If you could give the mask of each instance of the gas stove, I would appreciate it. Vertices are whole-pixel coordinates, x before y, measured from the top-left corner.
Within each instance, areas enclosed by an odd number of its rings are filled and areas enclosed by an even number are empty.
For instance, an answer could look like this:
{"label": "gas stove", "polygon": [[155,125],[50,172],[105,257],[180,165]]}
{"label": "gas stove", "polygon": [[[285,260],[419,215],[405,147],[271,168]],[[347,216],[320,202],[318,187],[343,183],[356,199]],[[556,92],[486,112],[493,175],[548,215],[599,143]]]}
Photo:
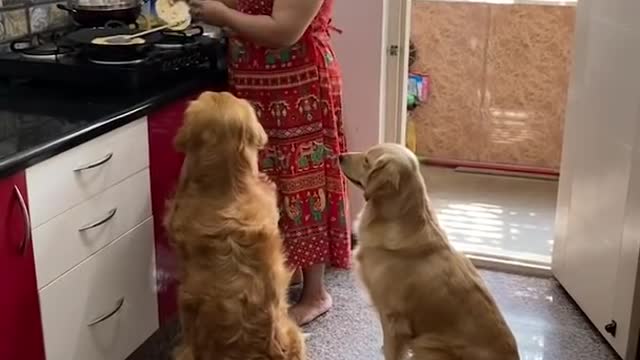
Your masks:
{"label": "gas stove", "polygon": [[47,39],[37,38],[27,39],[12,44],[10,53],[0,54],[0,81],[17,82],[48,82],[80,87],[85,86],[90,89],[119,90],[138,90],[158,83],[198,76],[209,76],[217,80],[226,75],[226,40],[220,36],[208,36],[203,34],[202,29],[192,28],[188,32],[160,34],[148,50],[141,56],[129,59],[105,60],[92,59],[84,47],[75,45],[65,40],[66,33],[50,35]]}

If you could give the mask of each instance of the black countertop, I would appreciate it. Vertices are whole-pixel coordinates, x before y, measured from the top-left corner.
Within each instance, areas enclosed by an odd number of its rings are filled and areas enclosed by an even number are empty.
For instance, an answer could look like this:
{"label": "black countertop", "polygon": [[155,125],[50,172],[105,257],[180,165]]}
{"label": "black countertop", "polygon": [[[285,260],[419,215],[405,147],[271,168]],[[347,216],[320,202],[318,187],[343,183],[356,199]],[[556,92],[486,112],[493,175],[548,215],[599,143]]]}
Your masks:
{"label": "black countertop", "polygon": [[0,178],[10,175],[137,119],[162,106],[199,91],[214,87],[221,87],[223,80],[201,77],[157,85],[152,88],[133,93],[112,91],[102,93],[64,86],[0,83]]}

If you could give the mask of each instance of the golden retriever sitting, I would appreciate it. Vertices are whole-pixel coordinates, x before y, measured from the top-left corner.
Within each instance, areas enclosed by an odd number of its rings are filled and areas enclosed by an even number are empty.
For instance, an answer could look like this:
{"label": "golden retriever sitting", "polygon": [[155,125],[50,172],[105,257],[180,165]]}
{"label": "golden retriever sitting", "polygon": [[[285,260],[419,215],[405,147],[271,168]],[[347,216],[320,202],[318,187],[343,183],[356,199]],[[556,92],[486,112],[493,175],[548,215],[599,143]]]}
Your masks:
{"label": "golden retriever sitting", "polygon": [[285,268],[281,237],[279,233],[275,187],[258,170],[258,151],[267,143],[267,136],[249,103],[228,93],[205,92],[186,109],[184,123],[175,140],[176,149],[187,154],[175,197],[171,203],[165,225],[169,232],[179,257],[179,290],[178,297],[183,337],[181,346],[176,350],[176,359],[181,360],[298,360],[305,359],[303,337],[297,325],[288,317],[286,293],[291,273]]}
{"label": "golden retriever sitting", "polygon": [[373,147],[365,153],[352,153],[341,155],[340,162],[345,176],[362,189],[367,202],[361,215],[358,232],[359,248],[356,257],[359,274],[380,317],[384,338],[385,360],[401,360],[412,352],[414,360],[515,360],[519,358],[515,340],[496,304],[473,265],[461,254],[452,249],[431,208],[417,158],[407,149],[399,145],[383,144]]}

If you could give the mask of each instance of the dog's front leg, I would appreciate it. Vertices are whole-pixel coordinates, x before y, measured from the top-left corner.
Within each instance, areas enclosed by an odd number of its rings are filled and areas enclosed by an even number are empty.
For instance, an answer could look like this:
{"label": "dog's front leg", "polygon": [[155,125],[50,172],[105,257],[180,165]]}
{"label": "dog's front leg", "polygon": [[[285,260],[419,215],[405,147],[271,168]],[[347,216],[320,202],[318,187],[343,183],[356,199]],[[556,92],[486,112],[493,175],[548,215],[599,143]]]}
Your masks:
{"label": "dog's front leg", "polygon": [[391,315],[381,315],[381,322],[383,333],[383,349],[385,360],[404,360],[406,353],[406,343],[408,332],[408,325],[403,324],[403,321],[400,321],[395,317]]}

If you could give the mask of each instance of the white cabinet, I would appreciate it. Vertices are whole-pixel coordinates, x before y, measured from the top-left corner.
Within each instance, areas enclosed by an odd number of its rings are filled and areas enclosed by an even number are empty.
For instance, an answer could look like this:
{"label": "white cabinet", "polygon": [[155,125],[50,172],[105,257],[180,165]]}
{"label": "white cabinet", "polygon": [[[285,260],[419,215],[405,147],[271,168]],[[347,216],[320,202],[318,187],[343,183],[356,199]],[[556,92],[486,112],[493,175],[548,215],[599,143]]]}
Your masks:
{"label": "white cabinet", "polygon": [[31,210],[32,226],[36,228],[45,222],[78,204],[98,194],[129,176],[149,166],[147,118],[142,118],[65,152],[27,169],[27,182],[28,196],[31,202],[38,205]]}
{"label": "white cabinet", "polygon": [[47,360],[123,360],[128,356],[158,328],[155,282],[153,278],[154,260],[154,250],[152,238],[153,228],[152,218],[144,222],[68,273],[41,290],[40,294],[45,345]]}
{"label": "white cabinet", "polygon": [[574,65],[569,93],[557,210],[556,233],[553,256],[553,273],[598,329],[624,359],[635,359],[640,326],[637,302],[634,298],[637,289],[638,261],[640,254],[640,144],[640,73],[636,70],[640,60],[640,24],[637,20],[640,4],[637,0],[617,0],[612,2],[578,1]]}
{"label": "white cabinet", "polygon": [[38,287],[40,289],[78,264],[151,216],[149,173],[149,168],[137,173],[90,199],[54,218],[37,228],[33,232],[33,238]]}
{"label": "white cabinet", "polygon": [[155,284],[155,259],[152,212],[151,207],[147,119],[142,118],[27,169],[26,174],[31,210],[36,271],[47,360],[124,360],[159,327],[157,298]]}

